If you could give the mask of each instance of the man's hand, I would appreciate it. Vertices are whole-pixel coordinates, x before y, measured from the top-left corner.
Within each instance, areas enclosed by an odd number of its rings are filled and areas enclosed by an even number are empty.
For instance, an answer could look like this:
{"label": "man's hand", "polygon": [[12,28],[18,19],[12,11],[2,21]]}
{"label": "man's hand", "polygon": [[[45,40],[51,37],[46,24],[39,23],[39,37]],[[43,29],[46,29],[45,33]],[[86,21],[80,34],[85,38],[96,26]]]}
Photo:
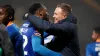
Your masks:
{"label": "man's hand", "polygon": [[41,34],[37,31],[35,32],[34,32],[33,36],[37,36],[41,37]]}

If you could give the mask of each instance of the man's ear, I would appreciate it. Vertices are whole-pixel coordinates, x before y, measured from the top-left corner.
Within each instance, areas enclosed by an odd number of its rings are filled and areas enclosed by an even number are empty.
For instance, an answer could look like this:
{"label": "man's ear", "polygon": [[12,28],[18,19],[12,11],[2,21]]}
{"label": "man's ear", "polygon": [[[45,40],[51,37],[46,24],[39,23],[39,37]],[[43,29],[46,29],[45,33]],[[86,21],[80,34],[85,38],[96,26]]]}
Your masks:
{"label": "man's ear", "polygon": [[67,18],[69,14],[68,11],[66,14],[64,11],[64,18]]}
{"label": "man's ear", "polygon": [[67,18],[68,15],[64,15],[64,18]]}

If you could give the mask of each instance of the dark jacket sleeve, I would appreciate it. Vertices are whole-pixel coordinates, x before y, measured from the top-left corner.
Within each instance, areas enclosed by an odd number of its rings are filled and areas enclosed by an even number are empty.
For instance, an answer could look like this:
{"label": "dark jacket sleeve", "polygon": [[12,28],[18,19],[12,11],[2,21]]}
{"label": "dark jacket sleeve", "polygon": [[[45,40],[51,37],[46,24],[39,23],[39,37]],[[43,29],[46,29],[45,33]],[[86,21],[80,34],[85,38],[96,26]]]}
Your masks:
{"label": "dark jacket sleeve", "polygon": [[63,32],[65,32],[70,31],[70,32],[74,29],[75,25],[76,24],[65,22],[61,24],[57,24],[51,23],[47,21],[43,20],[38,17],[31,15],[30,17],[29,15],[28,21],[32,23],[38,30],[45,31],[50,34],[54,34],[53,35],[57,34],[57,35]]}
{"label": "dark jacket sleeve", "polygon": [[3,50],[3,56],[14,56],[14,51],[13,46],[9,37],[8,38],[8,34],[6,30],[0,29],[0,33],[1,43],[0,44]]}

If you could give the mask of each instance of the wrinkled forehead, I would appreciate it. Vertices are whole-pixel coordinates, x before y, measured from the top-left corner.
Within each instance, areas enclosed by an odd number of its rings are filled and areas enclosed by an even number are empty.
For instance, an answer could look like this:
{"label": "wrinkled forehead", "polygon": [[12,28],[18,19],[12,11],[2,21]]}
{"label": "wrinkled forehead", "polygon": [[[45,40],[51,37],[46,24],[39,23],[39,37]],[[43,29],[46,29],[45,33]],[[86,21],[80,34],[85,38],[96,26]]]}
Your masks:
{"label": "wrinkled forehead", "polygon": [[56,7],[55,11],[53,12],[57,12],[61,13],[66,14],[64,10],[63,12],[63,9],[60,7]]}

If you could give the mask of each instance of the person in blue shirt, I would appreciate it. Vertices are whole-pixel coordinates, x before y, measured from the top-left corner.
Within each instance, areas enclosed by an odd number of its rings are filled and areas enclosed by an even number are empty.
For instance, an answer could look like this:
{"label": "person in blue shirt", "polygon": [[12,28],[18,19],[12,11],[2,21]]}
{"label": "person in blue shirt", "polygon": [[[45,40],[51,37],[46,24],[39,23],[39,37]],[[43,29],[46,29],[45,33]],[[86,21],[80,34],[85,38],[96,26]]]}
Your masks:
{"label": "person in blue shirt", "polygon": [[[34,24],[34,27],[33,26],[30,22],[27,21],[21,26],[20,31],[22,33],[24,41],[23,45],[24,51],[24,55],[27,56],[61,56],[61,54],[50,50],[44,46],[42,45],[42,41],[40,40],[42,40],[46,43],[47,42],[43,40],[45,40],[49,39],[47,38],[44,39],[43,37],[45,36],[48,36],[48,33],[44,32],[41,33],[41,34],[37,31],[40,29],[36,29],[34,28],[36,26]],[[29,12],[27,13],[31,13],[29,14],[34,15],[42,19],[43,20],[49,20],[48,17],[48,15],[46,7],[42,4],[38,3],[36,3],[32,4],[29,8]],[[41,35],[43,35],[42,39],[41,37]],[[24,15],[27,16],[27,14]],[[43,27],[42,25],[41,27]],[[48,42],[50,42],[49,40]]]}
{"label": "person in blue shirt", "polygon": [[93,29],[92,38],[94,42],[93,42],[89,44],[87,44],[86,49],[86,56],[100,56],[100,27],[96,27]]}
{"label": "person in blue shirt", "polygon": [[2,16],[0,16],[1,19],[0,20],[6,27],[6,29],[8,32],[10,38],[12,42],[14,48],[15,56],[23,56],[23,52],[22,41],[22,37],[19,31],[19,29],[17,25],[12,22],[15,20],[14,16],[15,12],[11,5],[4,5],[0,7],[1,13],[2,11]]}

